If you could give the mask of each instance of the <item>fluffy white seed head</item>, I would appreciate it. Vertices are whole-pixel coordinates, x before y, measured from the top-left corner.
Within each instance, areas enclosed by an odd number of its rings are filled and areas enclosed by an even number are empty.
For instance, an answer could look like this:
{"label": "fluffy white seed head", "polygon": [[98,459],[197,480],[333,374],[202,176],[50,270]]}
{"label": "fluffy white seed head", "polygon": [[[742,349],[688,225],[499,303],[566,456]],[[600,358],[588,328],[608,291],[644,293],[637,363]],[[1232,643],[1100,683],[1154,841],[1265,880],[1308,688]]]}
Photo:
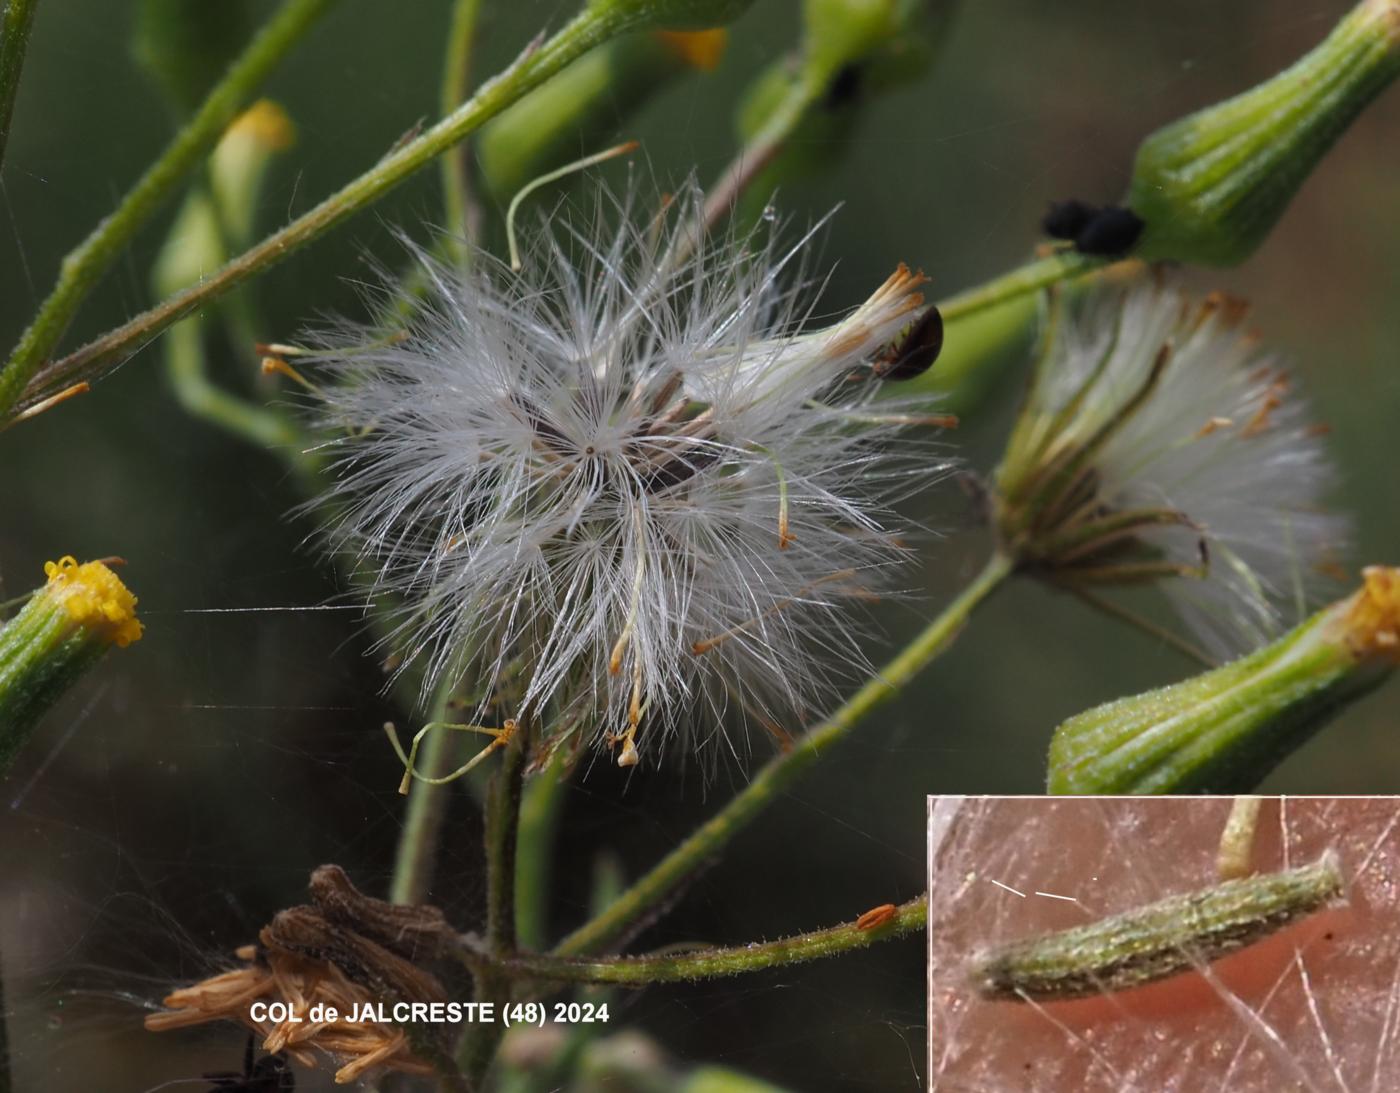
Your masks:
{"label": "fluffy white seed head", "polygon": [[828,695],[834,667],[863,664],[851,602],[865,598],[903,554],[886,507],[895,494],[938,474],[942,464],[887,425],[861,415],[876,392],[870,363],[898,338],[920,309],[919,277],[901,267],[865,305],[829,329],[801,331],[800,248],[780,252],[770,236],[707,241],[698,228],[698,198],[692,193],[661,215],[607,199],[585,229],[542,225],[516,273],[480,255],[466,274],[415,254],[427,288],[399,335],[341,329],[321,353],[334,378],[322,393],[325,423],[336,433],[330,500],[341,512],[329,538],[373,576],[376,598],[395,605],[392,650],[424,671],[424,691],[464,679],[488,722],[527,713],[546,748],[621,741],[618,762],[630,763],[684,732],[691,746],[737,719],[785,730]]}
{"label": "fluffy white seed head", "polygon": [[1217,294],[1196,301],[1168,282],[1148,277],[1132,285],[1095,289],[1075,305],[1056,306],[1032,391],[999,476],[1000,489],[1011,498],[1002,524],[1027,544],[1034,563],[1064,583],[1125,583],[1156,575],[1193,631],[1213,653],[1224,656],[1257,646],[1302,616],[1345,546],[1346,522],[1321,506],[1334,477],[1322,440],[1288,374],[1245,327],[1247,308],[1239,301]]}

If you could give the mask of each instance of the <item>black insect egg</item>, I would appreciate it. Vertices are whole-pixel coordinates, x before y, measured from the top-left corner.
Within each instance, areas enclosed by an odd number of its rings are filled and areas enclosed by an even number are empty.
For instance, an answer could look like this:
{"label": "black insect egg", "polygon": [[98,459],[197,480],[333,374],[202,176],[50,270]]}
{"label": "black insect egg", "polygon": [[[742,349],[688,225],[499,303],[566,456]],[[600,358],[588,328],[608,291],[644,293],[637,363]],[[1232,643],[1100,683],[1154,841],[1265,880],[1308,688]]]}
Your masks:
{"label": "black insect egg", "polygon": [[1041,223],[1043,232],[1052,238],[1073,241],[1099,213],[1099,209],[1084,202],[1074,199],[1058,202],[1051,202]]}
{"label": "black insect egg", "polygon": [[1143,220],[1129,208],[1117,206],[1099,207],[1074,199],[1051,203],[1041,223],[1042,230],[1051,237],[1072,242],[1076,251],[1082,254],[1103,257],[1117,257],[1126,254],[1137,242],[1145,225]]}

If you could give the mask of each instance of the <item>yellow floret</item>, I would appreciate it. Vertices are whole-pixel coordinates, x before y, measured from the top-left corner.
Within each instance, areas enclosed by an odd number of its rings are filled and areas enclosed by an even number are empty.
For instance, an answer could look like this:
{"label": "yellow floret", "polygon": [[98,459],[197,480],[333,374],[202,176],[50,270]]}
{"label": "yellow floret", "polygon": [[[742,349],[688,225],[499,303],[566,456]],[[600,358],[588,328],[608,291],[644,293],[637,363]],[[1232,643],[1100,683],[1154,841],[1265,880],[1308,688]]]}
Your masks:
{"label": "yellow floret", "polygon": [[65,556],[57,562],[46,562],[44,570],[49,581],[44,592],[65,608],[74,623],[106,641],[124,647],[141,638],[143,629],[135,614],[137,599],[107,565],[97,561],[79,564],[73,556]]}
{"label": "yellow floret", "polygon": [[1400,661],[1400,567],[1369,566],[1363,572],[1364,583],[1361,590],[1356,593],[1346,619],[1346,631],[1349,644],[1361,656],[1378,656]]}

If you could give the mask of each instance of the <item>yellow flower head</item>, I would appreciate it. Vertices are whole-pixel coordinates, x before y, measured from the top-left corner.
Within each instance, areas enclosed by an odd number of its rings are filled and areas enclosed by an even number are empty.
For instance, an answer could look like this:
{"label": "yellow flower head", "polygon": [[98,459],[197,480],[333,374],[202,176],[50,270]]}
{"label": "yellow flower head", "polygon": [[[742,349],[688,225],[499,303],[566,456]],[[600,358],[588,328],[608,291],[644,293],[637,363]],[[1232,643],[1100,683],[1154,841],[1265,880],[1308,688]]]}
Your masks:
{"label": "yellow flower head", "polygon": [[137,599],[108,566],[98,560],[80,564],[71,556],[65,556],[56,562],[48,561],[44,568],[49,581],[43,593],[52,598],[66,609],[74,624],[120,647],[124,647],[140,639],[144,628],[135,615]]}

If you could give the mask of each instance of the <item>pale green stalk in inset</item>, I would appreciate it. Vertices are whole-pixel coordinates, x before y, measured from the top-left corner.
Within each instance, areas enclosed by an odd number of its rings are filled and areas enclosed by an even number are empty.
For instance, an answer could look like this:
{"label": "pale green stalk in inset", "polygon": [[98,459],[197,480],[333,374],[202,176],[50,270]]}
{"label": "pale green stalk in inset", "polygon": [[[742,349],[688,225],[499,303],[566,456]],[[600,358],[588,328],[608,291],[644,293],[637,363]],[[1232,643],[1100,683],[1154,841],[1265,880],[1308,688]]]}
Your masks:
{"label": "pale green stalk in inset", "polygon": [[0,372],[0,421],[8,416],[62,336],[82,302],[135,235],[198,162],[206,156],[257,86],[335,0],[289,0],[257,35],[162,154],[110,214],[63,260],[58,280]]}
{"label": "pale green stalk in inset", "polygon": [[1224,881],[1212,887],[1177,895],[1095,922],[1035,938],[1016,941],[981,952],[973,958],[969,976],[978,992],[988,1000],[1057,1001],[1134,988],[1192,970],[1257,942],[1337,899],[1345,889],[1339,855],[1329,849],[1313,864],[1284,871]]}
{"label": "pale green stalk in inset", "polygon": [[8,0],[0,24],[0,167],[4,161],[22,69],[39,0]]}
{"label": "pale green stalk in inset", "polygon": [[[521,953],[505,960],[500,966],[513,976],[541,981],[640,985],[719,978],[797,964],[866,948],[880,941],[924,929],[927,916],[927,899],[923,895],[899,906],[886,908],[873,925],[862,920],[775,941],[724,948],[714,948],[685,953],[595,960],[563,958],[556,955]],[[460,954],[467,963],[480,967],[477,956],[466,950]]]}
{"label": "pale green stalk in inset", "polygon": [[873,712],[907,686],[911,680],[948,647],[974,611],[1013,571],[1013,562],[1000,554],[994,556],[970,585],[899,654],[826,719],[794,742],[790,750],[772,759],[728,805],[688,837],[600,915],[565,938],[555,949],[555,955],[570,956],[596,952],[613,942],[710,858],[778,797],[780,793]]}

